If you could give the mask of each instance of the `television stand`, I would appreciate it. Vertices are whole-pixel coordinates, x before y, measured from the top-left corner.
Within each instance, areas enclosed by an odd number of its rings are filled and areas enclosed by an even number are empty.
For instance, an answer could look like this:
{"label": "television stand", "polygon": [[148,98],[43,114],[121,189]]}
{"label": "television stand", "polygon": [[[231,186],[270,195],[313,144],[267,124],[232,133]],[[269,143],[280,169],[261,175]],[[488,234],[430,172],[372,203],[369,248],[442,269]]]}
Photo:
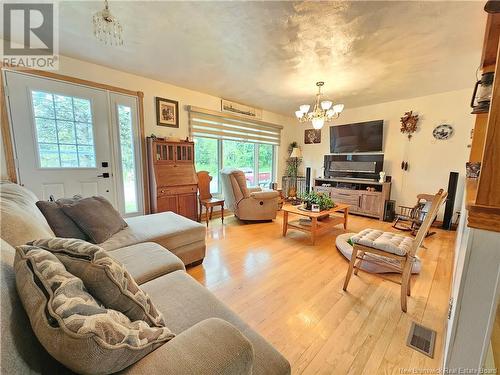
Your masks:
{"label": "television stand", "polygon": [[[321,192],[329,195],[335,203],[344,203],[350,205],[349,212],[355,214],[376,218],[383,220],[384,215],[385,201],[390,199],[391,182],[387,182],[381,183],[370,179],[340,178],[333,177],[331,178],[315,178],[314,183],[313,190],[317,192]],[[372,191],[368,191],[367,188],[371,188]],[[322,186],[326,184],[332,186]]]}

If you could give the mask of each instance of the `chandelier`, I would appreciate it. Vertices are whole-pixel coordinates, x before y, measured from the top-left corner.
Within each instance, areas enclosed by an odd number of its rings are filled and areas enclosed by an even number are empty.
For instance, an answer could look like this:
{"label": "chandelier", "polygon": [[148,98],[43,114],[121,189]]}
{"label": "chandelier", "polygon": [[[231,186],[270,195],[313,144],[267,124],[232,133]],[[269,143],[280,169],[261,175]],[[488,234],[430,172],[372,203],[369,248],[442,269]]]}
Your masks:
{"label": "chandelier", "polygon": [[122,32],[122,27],[120,23],[115,16],[112,15],[109,9],[108,1],[104,0],[105,5],[104,9],[94,14],[93,19],[94,30],[94,34],[96,38],[105,44],[116,45],[123,45]]}
{"label": "chandelier", "polygon": [[316,100],[312,111],[309,113],[310,105],[305,104],[299,106],[299,110],[294,113],[300,122],[312,122],[313,128],[316,129],[320,129],[324,126],[324,122],[328,122],[339,117],[344,108],[344,104],[337,104],[333,105],[333,102],[329,100],[321,100],[322,95],[321,91],[321,87],[324,86],[324,82],[317,82],[318,92],[316,95]]}

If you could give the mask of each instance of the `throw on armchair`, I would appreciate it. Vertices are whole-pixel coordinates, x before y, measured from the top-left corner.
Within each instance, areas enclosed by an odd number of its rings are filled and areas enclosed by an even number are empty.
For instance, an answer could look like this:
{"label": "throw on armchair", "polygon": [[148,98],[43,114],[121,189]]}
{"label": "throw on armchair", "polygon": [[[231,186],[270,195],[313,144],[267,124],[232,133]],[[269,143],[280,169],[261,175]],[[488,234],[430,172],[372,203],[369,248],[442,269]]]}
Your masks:
{"label": "throw on armchair", "polygon": [[231,168],[226,168],[221,170],[222,189],[226,205],[226,207],[233,211],[236,217],[242,220],[271,220],[275,219],[278,208],[278,201],[279,193],[275,191],[258,187],[247,187],[245,176],[244,172],[240,170]]}

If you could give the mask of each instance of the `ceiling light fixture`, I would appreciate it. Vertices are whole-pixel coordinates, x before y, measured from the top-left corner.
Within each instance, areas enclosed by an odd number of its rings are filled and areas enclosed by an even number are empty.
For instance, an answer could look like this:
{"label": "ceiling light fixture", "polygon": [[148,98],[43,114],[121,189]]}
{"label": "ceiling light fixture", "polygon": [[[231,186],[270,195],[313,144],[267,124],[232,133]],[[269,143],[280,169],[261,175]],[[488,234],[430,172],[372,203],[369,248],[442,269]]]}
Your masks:
{"label": "ceiling light fixture", "polygon": [[104,0],[105,5],[104,9],[94,14],[93,19],[94,30],[94,34],[96,38],[105,44],[116,45],[123,45],[122,32],[122,27],[120,23],[115,16],[112,15],[109,9],[108,1]]}
{"label": "ceiling light fixture", "polygon": [[319,82],[315,83],[318,88],[318,92],[316,95],[316,100],[312,112],[309,113],[310,105],[300,105],[299,110],[295,111],[295,115],[300,122],[312,122],[313,128],[316,129],[321,129],[324,125],[325,122],[329,122],[339,117],[344,108],[344,104],[333,104],[333,102],[329,100],[321,100],[322,95],[321,91],[321,87],[324,86],[324,82]]}

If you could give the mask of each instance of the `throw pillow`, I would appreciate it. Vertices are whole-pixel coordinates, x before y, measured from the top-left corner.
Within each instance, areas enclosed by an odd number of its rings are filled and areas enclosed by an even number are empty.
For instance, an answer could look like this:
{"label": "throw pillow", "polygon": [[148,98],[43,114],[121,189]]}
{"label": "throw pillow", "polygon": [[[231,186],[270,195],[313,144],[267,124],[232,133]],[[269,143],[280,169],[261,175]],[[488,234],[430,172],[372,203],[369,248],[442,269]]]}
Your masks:
{"label": "throw pillow", "polygon": [[71,199],[60,199],[57,201],[40,201],[36,202],[36,205],[45,217],[54,234],[58,237],[82,239],[84,240],[88,239],[87,235],[83,232],[71,218],[65,214],[61,207],[64,204],[71,204],[80,199],[80,197],[76,196]]}
{"label": "throw pillow", "polygon": [[84,198],[76,201],[70,204],[62,204],[61,207],[65,214],[71,218],[90,239],[94,243],[102,243],[127,226],[127,224],[122,218],[118,211],[115,210],[109,201],[102,197],[98,196]]}
{"label": "throw pillow", "polygon": [[55,255],[45,250],[32,246],[24,245],[17,248],[14,266],[16,274],[16,285],[20,298],[29,318],[33,330],[39,341],[52,356],[74,372],[86,374],[107,374],[116,372],[126,368],[174,337],[171,331],[167,328],[150,327],[146,322],[138,320],[133,322],[123,314],[117,311],[103,307],[93,296],[88,293],[80,279],[69,273]]}
{"label": "throw pillow", "polygon": [[81,240],[57,238],[32,241],[32,245],[49,251],[55,254],[69,272],[81,279],[89,292],[107,307],[121,312],[133,321],[138,320],[146,321],[150,326],[165,327],[164,318],[155,306],[148,295],[140,289],[138,285],[122,264],[111,257],[100,247]]}

